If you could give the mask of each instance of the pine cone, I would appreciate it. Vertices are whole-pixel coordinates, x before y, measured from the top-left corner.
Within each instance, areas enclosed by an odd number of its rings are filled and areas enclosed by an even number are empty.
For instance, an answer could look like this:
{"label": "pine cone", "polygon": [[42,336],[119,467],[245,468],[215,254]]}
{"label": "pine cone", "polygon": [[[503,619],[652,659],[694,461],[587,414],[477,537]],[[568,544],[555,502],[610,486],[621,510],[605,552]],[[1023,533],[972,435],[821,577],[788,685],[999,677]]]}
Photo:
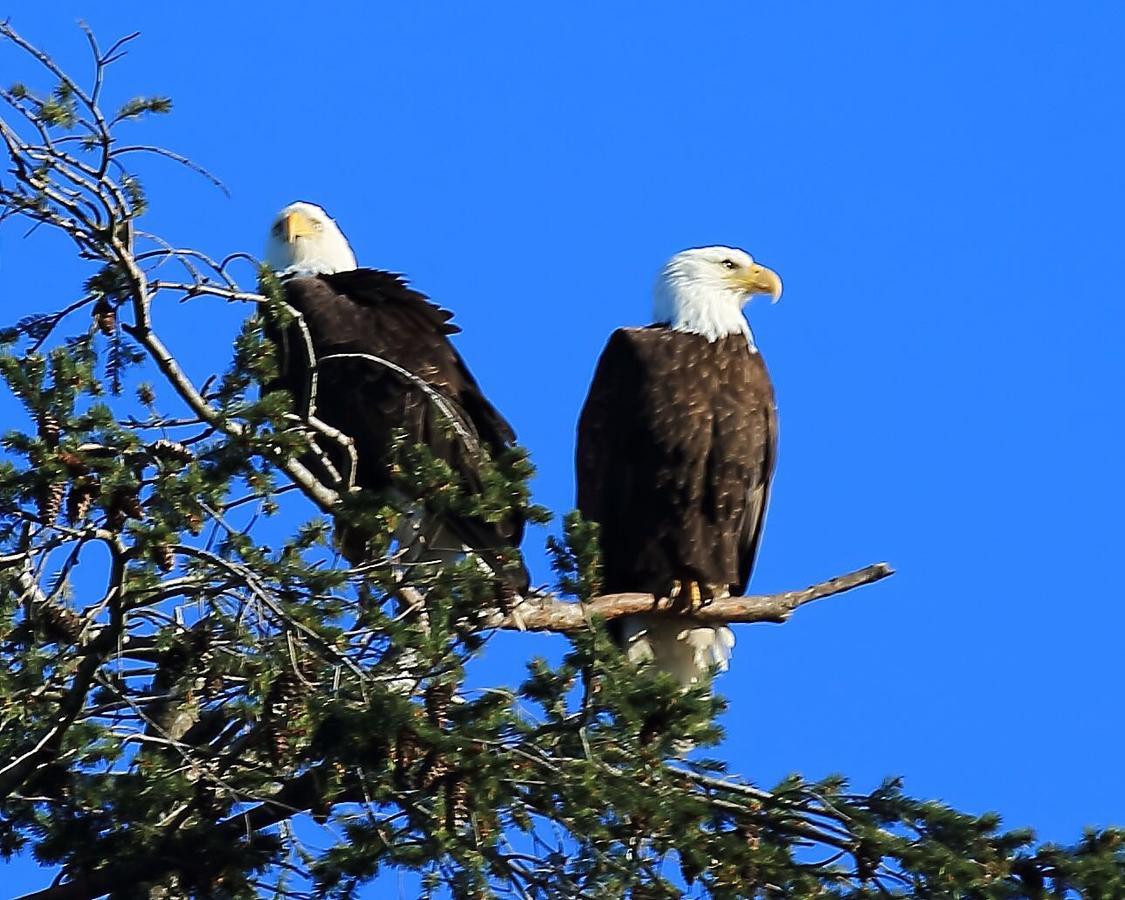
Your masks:
{"label": "pine cone", "polygon": [[143,506],[136,492],[131,492],[125,494],[122,500],[122,508],[129,517],[140,519],[144,519],[146,514]]}
{"label": "pine cone", "polygon": [[66,499],[66,519],[69,524],[73,525],[85,519],[93,502],[101,489],[96,481],[77,481],[72,484]]}
{"label": "pine cone", "polygon": [[403,729],[399,734],[395,742],[394,753],[394,764],[396,777],[401,780],[406,772],[422,757],[422,748],[418,739],[414,732],[409,729]]}
{"label": "pine cone", "polygon": [[64,607],[51,604],[39,606],[38,613],[39,621],[48,640],[62,644],[73,644],[77,642],[81,634],[83,623],[82,619],[74,612]]}
{"label": "pine cone", "polygon": [[430,683],[424,691],[424,702],[426,710],[431,722],[436,725],[444,727],[448,722],[447,710],[452,700],[453,690],[451,685],[439,683]]}
{"label": "pine cone", "polygon": [[743,826],[735,829],[735,833],[745,844],[750,851],[757,851],[760,847],[760,839],[761,829],[753,825],[748,826]]}
{"label": "pine cone", "polygon": [[89,473],[89,467],[80,455],[64,450],[57,451],[57,459],[67,467],[69,473],[74,476],[84,475]]}
{"label": "pine cone", "polygon": [[203,519],[199,512],[192,510],[186,517],[188,530],[194,535],[200,535],[203,525]]}
{"label": "pine cone", "polygon": [[445,780],[450,771],[448,763],[444,757],[432,752],[428,760],[428,765],[424,765],[417,787],[425,791],[431,791]]}
{"label": "pine cone", "polygon": [[452,832],[459,831],[469,822],[471,811],[469,800],[468,788],[465,782],[451,773],[446,779],[445,785],[446,789],[446,829]]}
{"label": "pine cone", "polygon": [[181,443],[163,438],[152,443],[149,448],[152,454],[160,458],[171,459],[183,463],[191,462],[194,457],[191,451]]}
{"label": "pine cone", "polygon": [[266,697],[264,715],[267,721],[267,729],[270,752],[275,763],[282,763],[289,757],[293,740],[303,735],[303,729],[297,719],[301,701],[301,681],[295,673],[287,671],[280,674],[272,683]]}
{"label": "pine cone", "polygon": [[205,678],[202,689],[204,695],[209,698],[217,697],[223,691],[225,684],[222,672],[215,669],[210,669]]}
{"label": "pine cone", "polygon": [[172,549],[169,545],[162,543],[158,543],[152,547],[151,552],[152,559],[161,570],[165,572],[171,571],[175,566],[175,555]]}
{"label": "pine cone", "polygon": [[144,519],[145,513],[135,489],[118,488],[113,494],[107,506],[107,524],[111,530],[120,530],[129,518]]}
{"label": "pine cone", "polygon": [[499,821],[493,810],[479,808],[476,812],[476,819],[475,824],[478,831],[483,842],[487,843],[496,835],[499,830]]}
{"label": "pine cone", "polygon": [[64,482],[52,482],[38,489],[36,499],[40,519],[46,522],[54,522],[59,514],[66,491],[66,486]]}
{"label": "pine cone", "polygon": [[57,419],[50,411],[43,411],[37,417],[38,431],[40,438],[52,447],[57,446],[61,433],[61,428]]}
{"label": "pine cone", "polygon": [[115,332],[117,321],[117,316],[115,308],[104,297],[97,301],[94,308],[93,315],[96,326],[101,333],[106,336],[112,336]]}

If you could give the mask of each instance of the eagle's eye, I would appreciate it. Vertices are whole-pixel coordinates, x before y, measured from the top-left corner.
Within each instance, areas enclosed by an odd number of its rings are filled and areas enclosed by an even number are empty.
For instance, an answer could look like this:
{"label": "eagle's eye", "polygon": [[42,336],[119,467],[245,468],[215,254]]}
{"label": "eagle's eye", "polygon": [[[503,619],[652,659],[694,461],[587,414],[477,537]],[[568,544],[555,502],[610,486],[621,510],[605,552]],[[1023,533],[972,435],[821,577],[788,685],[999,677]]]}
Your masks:
{"label": "eagle's eye", "polygon": [[314,220],[313,225],[316,231],[319,232],[323,230],[323,223]]}
{"label": "eagle's eye", "polygon": [[274,235],[281,236],[283,229],[283,224],[281,220],[275,222],[271,230]]}
{"label": "eagle's eye", "polygon": [[725,268],[729,270],[733,270],[739,268],[739,265],[733,259],[726,258],[721,261],[721,265]]}

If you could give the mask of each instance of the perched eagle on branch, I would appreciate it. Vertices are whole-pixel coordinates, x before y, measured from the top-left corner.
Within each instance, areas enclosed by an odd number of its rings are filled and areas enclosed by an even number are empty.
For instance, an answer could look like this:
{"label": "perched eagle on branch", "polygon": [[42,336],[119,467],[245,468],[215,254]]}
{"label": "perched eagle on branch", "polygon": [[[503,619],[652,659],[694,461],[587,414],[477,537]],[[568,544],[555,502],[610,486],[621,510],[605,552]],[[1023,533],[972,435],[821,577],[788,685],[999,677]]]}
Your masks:
{"label": "perched eagle on branch", "polygon": [[[404,433],[408,441],[425,445],[436,458],[445,461],[471,491],[482,490],[482,449],[493,458],[515,444],[514,430],[483,394],[449,337],[461,330],[450,322],[453,315],[411,288],[400,275],[358,266],[353,252],[336,222],[319,206],[299,201],[284,208],[273,221],[267,241],[266,260],[282,280],[286,302],[303,320],[272,336],[279,349],[280,376],[276,386],[291,391],[299,414],[314,418],[354,440],[354,485],[366,490],[385,491],[391,487],[395,433]],[[425,560],[449,559],[468,551],[479,555],[495,571],[502,567],[501,559],[517,558],[524,527],[523,515],[515,513],[499,523],[466,516],[435,515],[423,508],[414,519],[410,540],[426,547]],[[351,461],[338,442],[325,438],[317,443],[339,473],[348,470]],[[518,593],[527,589],[528,575],[521,562],[508,580]],[[345,554],[357,562],[364,548],[355,545],[355,534],[344,538]]]}
{"label": "perched eagle on branch", "polygon": [[599,523],[605,592],[642,592],[678,600],[685,615],[634,615],[612,621],[616,638],[633,660],[651,659],[686,685],[703,678],[712,666],[726,669],[735,638],[729,628],[693,625],[689,612],[711,599],[745,592],[761,537],[776,453],[778,425],[772,384],[741,307],[754,295],[781,296],[781,278],[740,250],[721,246],[683,250],[668,261],[656,282],[653,326],[615,330],[600,358],[579,422],[576,458],[578,507],[585,518]]}

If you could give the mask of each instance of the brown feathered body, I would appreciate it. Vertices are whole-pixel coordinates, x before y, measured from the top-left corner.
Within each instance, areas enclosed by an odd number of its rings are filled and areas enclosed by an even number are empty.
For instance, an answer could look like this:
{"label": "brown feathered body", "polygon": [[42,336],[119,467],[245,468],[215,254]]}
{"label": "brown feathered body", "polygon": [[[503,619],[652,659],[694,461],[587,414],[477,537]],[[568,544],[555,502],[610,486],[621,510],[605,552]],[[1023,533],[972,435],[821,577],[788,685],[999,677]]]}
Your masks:
{"label": "brown feathered body", "polygon": [[[777,417],[773,390],[764,362],[743,332],[711,340],[704,336],[657,325],[614,331],[601,357],[579,423],[577,453],[578,506],[584,517],[600,524],[604,592],[645,592],[666,598],[678,583],[697,582],[712,596],[743,593],[748,583],[761,536],[776,453]],[[688,621],[644,616],[615,621],[618,638],[639,657],[654,657],[687,684],[711,663],[724,667],[734,638],[727,628],[693,628]]]}
{"label": "brown feathered body", "polygon": [[[279,349],[280,376],[276,385],[292,392],[297,412],[308,413],[353,438],[357,461],[354,484],[363,489],[383,492],[392,486],[393,437],[403,431],[408,442],[424,444],[436,458],[446,461],[471,491],[481,489],[480,454],[467,444],[477,443],[495,457],[515,443],[514,430],[483,393],[449,337],[461,330],[451,323],[452,314],[429,301],[425,295],[408,287],[400,275],[363,268],[331,274],[291,277],[284,281],[285,300],[304,320],[316,365],[311,363],[308,342],[296,324],[272,336]],[[523,517],[515,513],[500,523],[472,517],[447,517],[441,526],[466,547],[479,552],[516,549],[523,535]],[[346,469],[347,457],[333,440],[319,441],[338,472]],[[396,365],[422,380],[447,403],[444,411],[426,389],[391,367]],[[451,411],[472,440],[467,442],[446,414]],[[516,590],[526,589],[526,570],[517,579]],[[357,353],[376,359],[348,356]]]}

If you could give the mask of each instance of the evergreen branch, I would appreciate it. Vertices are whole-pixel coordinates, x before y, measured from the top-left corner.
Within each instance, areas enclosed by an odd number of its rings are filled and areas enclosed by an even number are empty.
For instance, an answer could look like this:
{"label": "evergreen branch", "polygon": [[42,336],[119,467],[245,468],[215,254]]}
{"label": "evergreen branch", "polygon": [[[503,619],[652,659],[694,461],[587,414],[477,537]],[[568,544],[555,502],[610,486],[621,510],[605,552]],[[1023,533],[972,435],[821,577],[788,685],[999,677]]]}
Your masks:
{"label": "evergreen branch", "polygon": [[114,549],[111,582],[104,599],[111,610],[110,623],[93,638],[87,648],[88,655],[84,656],[72,678],[69,687],[58,704],[58,712],[54,722],[48,730],[28,745],[25,751],[11,759],[0,771],[0,800],[22,785],[42,762],[55,756],[67,731],[79,717],[99,669],[124,632],[123,589],[125,582],[125,555],[119,544]]}
{"label": "evergreen branch", "polygon": [[[879,563],[794,592],[717,599],[697,608],[644,594],[597,595],[596,527],[575,517],[555,546],[560,591],[497,601],[495,579],[470,564],[418,563],[400,538],[401,511],[379,497],[346,497],[358,460],[347,438],[316,415],[316,366],[346,357],[390,369],[434,403],[471,451],[478,440],[430,384],[385,359],[363,353],[315,357],[307,324],[290,308],[310,361],[308,407],[293,414],[269,398],[248,402],[246,391],[269,378],[271,362],[257,322],[243,330],[232,370],[216,390],[190,379],[152,320],[156,299],[207,296],[284,310],[267,274],[260,293],[240,289],[226,267],[245,253],[216,259],[133,228],[146,196],[124,164],[147,152],[199,169],[183,156],[138,142],[117,149],[114,124],[171,108],[165,97],[134,97],[109,118],[98,108],[106,70],[134,34],[103,51],[85,29],[95,63],[93,88],[85,93],[46,56],[0,22],[0,36],[31,54],[59,82],[40,95],[20,85],[0,93],[13,115],[0,126],[11,177],[0,188],[0,214],[59,229],[99,271],[81,302],[19,323],[10,333],[25,353],[4,355],[3,376],[34,422],[34,431],[8,433],[0,478],[0,854],[26,848],[59,871],[52,886],[26,897],[42,900],[152,894],[245,896],[274,879],[279,896],[290,873],[314,883],[310,896],[349,896],[378,872],[414,870],[457,896],[599,897],[692,895],[782,897],[1125,895],[1125,832],[1093,829],[1074,846],[1037,845],[1030,831],[1002,832],[996,816],[976,817],[903,795],[896,780],[859,795],[837,777],[811,785],[794,776],[767,792],[713,764],[680,760],[679,741],[714,741],[716,701],[702,688],[685,691],[622,658],[592,621],[652,613],[708,624],[786,621],[800,606],[889,577],[891,567]],[[519,689],[467,691],[465,666],[497,628],[569,633],[570,652],[559,665],[536,661]],[[98,334],[133,336],[190,412],[164,417],[148,384],[137,394],[148,417],[129,416],[128,399],[101,393]],[[257,520],[280,509],[273,498],[294,490],[329,514],[371,525],[371,554],[362,565],[342,569],[322,515],[279,536]],[[497,471],[489,513],[526,496],[527,468]],[[457,480],[422,461],[402,468],[450,503],[461,502]],[[335,815],[331,847],[303,849],[292,820],[310,813],[316,823]],[[94,299],[94,331],[69,342],[51,332],[67,314]],[[88,568],[105,568],[109,587],[78,599]],[[156,280],[166,260],[182,264],[183,281]],[[109,555],[82,551],[91,540],[107,544]],[[349,455],[325,455],[333,440]]]}
{"label": "evergreen branch", "polygon": [[[204,422],[231,437],[242,437],[246,431],[240,424],[225,417],[204,398],[163,342],[151,328],[150,316],[146,308],[142,310],[145,301],[136,299],[137,314],[143,325],[122,325],[123,329],[142,345],[169,382],[193,412]],[[337,492],[325,486],[298,460],[278,455],[275,461],[323,511],[331,511],[340,500]],[[130,261],[137,286],[144,290],[145,280],[138,267]]]}

